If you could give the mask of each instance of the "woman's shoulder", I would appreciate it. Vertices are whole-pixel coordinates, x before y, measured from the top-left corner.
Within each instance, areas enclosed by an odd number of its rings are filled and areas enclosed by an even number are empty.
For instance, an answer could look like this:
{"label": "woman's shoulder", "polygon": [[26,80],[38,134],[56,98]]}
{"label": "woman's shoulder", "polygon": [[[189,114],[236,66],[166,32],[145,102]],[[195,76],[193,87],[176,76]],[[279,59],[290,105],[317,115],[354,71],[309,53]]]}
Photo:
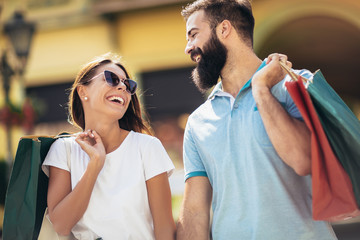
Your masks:
{"label": "woman's shoulder", "polygon": [[157,138],[151,135],[150,135],[143,133],[132,131],[128,134],[132,134],[134,137],[135,138],[139,140],[145,141],[149,141],[153,139],[157,139]]}
{"label": "woman's shoulder", "polygon": [[66,136],[60,137],[57,139],[56,140],[53,144],[58,145],[68,145],[70,146],[76,143],[75,138],[77,137],[72,136],[68,136],[64,135]]}
{"label": "woman's shoulder", "polygon": [[132,134],[133,138],[134,142],[135,141],[140,145],[145,145],[152,144],[161,143],[159,139],[157,137],[143,133],[142,133],[131,131],[130,134]]}
{"label": "woman's shoulder", "polygon": [[75,140],[75,137],[73,136],[63,136],[65,137],[60,137],[53,142],[52,144],[49,152],[55,151],[58,152],[62,152],[67,154],[70,153],[79,147]]}

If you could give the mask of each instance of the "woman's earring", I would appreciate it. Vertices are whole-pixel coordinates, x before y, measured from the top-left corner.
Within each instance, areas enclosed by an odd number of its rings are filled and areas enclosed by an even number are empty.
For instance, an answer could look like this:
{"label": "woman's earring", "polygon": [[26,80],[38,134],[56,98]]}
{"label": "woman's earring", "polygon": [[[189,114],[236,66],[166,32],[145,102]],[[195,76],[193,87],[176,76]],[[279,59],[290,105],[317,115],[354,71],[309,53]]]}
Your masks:
{"label": "woman's earring", "polygon": [[85,96],[84,99],[86,102],[88,99],[88,97]]}

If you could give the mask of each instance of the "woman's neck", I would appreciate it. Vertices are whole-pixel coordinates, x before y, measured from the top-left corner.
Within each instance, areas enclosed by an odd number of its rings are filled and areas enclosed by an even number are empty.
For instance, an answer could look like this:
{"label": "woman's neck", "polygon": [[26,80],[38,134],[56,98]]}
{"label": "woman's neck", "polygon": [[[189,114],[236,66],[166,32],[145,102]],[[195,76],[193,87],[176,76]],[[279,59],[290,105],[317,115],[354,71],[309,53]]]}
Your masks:
{"label": "woman's neck", "polygon": [[128,135],[129,131],[120,128],[118,122],[117,122],[113,124],[106,123],[108,124],[101,123],[89,124],[85,124],[85,130],[92,129],[90,130],[95,130],[100,136],[105,148],[106,153],[109,153],[113,151],[118,148],[126,137]]}

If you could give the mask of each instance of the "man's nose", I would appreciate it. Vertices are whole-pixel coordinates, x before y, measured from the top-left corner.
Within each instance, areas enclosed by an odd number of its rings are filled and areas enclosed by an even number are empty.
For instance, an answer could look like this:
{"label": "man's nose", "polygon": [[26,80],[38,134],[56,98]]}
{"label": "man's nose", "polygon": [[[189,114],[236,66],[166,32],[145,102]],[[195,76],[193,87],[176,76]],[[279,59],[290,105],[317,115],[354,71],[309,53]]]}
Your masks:
{"label": "man's nose", "polygon": [[194,45],[189,42],[188,42],[185,48],[185,54],[190,54],[193,49],[194,49]]}

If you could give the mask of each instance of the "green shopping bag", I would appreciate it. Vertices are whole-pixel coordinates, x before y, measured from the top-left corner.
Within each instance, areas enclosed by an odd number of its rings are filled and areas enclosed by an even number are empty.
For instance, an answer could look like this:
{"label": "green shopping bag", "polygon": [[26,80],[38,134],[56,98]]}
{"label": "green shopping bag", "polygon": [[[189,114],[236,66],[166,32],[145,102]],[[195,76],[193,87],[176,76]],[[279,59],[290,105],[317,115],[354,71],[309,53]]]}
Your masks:
{"label": "green shopping bag", "polygon": [[314,75],[312,83],[310,83],[307,90],[311,97],[313,103],[328,139],[335,154],[350,178],[353,186],[354,194],[358,205],[360,208],[360,124],[359,120],[326,81],[324,77],[320,71],[317,71]]}
{"label": "green shopping bag", "polygon": [[[6,195],[5,203],[3,229],[3,239],[10,240],[36,240],[39,234],[45,210],[47,206],[47,200],[48,178],[41,170],[41,166],[52,144],[59,136],[28,136],[20,139],[14,162]],[[64,133],[60,136],[65,136],[70,134]]]}

